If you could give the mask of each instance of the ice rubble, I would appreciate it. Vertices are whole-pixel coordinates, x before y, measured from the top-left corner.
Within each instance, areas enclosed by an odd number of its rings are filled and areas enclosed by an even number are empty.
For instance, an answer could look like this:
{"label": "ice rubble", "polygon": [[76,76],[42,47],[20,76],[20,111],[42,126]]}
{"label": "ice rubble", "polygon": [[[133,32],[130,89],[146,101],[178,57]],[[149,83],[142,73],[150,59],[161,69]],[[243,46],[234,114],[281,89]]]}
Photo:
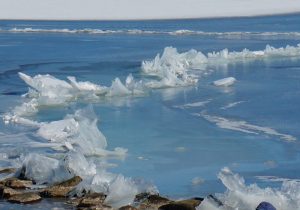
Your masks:
{"label": "ice rubble", "polygon": [[128,96],[135,95],[141,95],[145,94],[145,89],[142,81],[135,81],[134,77],[130,74],[126,79],[125,85],[124,85],[118,77],[112,83],[111,87],[108,87],[95,84],[88,81],[82,82],[78,82],[75,77],[67,77],[69,82],[59,79],[47,74],[45,75],[37,75],[32,77],[21,72],[19,72],[19,76],[26,84],[30,86],[28,93],[24,95],[25,99],[24,103],[14,108],[11,113],[7,113],[3,118],[5,123],[13,122],[18,123],[23,122],[24,124],[27,119],[23,118],[37,113],[40,107],[55,106],[64,106],[75,100],[81,99],[82,101],[96,100],[102,97]]}
{"label": "ice rubble", "polygon": [[269,202],[276,207],[276,209],[284,210],[299,209],[300,203],[300,183],[296,181],[284,181],[282,185],[281,189],[261,188],[254,184],[247,186],[243,178],[237,174],[232,173],[229,168],[225,167],[221,171],[218,176],[227,189],[227,191],[223,194],[217,196],[222,201],[223,205],[220,206],[211,200],[206,198],[197,209],[200,210],[231,210],[235,209],[248,210],[253,210],[263,201]]}
{"label": "ice rubble", "polygon": [[[199,51],[192,49],[186,52],[179,53],[176,48],[170,47],[166,47],[161,55],[157,54],[153,60],[143,61],[141,67],[144,74],[151,76],[156,76],[159,80],[150,81],[146,83],[146,87],[155,88],[183,86],[193,85],[197,83],[201,73],[206,73],[208,65],[212,66],[222,63],[237,62],[249,59],[262,59],[274,57],[294,57],[300,55],[300,43],[296,46],[288,46],[279,48],[275,48],[269,45],[268,44],[264,50],[256,51],[252,51],[245,49],[239,52],[234,51],[230,53],[228,49],[224,49],[218,52],[211,52],[206,55]],[[216,85],[229,85],[236,81],[232,78],[228,78],[227,80],[216,82]]]}
{"label": "ice rubble", "polygon": [[236,31],[228,32],[204,31],[181,29],[173,31],[148,30],[133,29],[124,30],[105,30],[93,28],[71,29],[66,28],[58,29],[48,29],[25,27],[27,28],[19,28],[13,27],[15,28],[7,28],[9,29],[0,28],[0,33],[52,33],[83,34],[81,33],[88,34],[96,35],[116,34],[141,35],[156,34],[178,36],[189,35],[206,36],[210,36],[230,38],[263,38],[267,37],[278,38],[278,39],[283,38],[290,38],[294,39],[300,37],[300,33],[295,31],[287,32],[252,32]]}
{"label": "ice rubble", "polygon": [[[39,184],[49,184],[62,181],[77,175],[83,178],[83,182],[76,188],[76,193],[80,195],[83,190],[87,191],[102,192],[107,194],[106,203],[114,207],[118,207],[132,203],[136,194],[148,191],[154,192],[155,187],[151,185],[140,185],[133,180],[125,177],[119,174],[113,174],[106,171],[106,164],[101,164],[96,166],[93,160],[96,155],[99,160],[104,163],[111,157],[125,157],[127,150],[122,148],[117,148],[113,151],[106,150],[107,144],[107,140],[97,127],[97,119],[91,107],[86,108],[78,110],[73,115],[67,115],[63,120],[37,123],[37,130],[36,134],[49,142],[47,146],[55,150],[59,148],[63,150],[56,154],[44,154],[30,153],[24,157],[21,157],[22,165],[20,172],[25,177],[33,180]],[[93,158],[89,158],[92,154]]]}
{"label": "ice rubble", "polygon": [[134,200],[136,194],[143,192],[147,192],[158,193],[152,189],[157,189],[151,185],[142,188],[130,178],[127,178],[119,174],[113,174],[106,171],[105,168],[97,168],[93,162],[86,159],[86,157],[79,152],[69,152],[61,159],[50,158],[40,154],[28,154],[23,161],[22,169],[24,177],[34,180],[39,184],[48,184],[62,181],[77,175],[84,179],[77,187],[74,193],[80,196],[83,191],[89,191],[105,193],[107,196],[105,203],[117,208],[126,205],[131,204]]}
{"label": "ice rubble", "polygon": [[26,126],[31,126],[37,128],[36,135],[50,142],[50,144],[44,144],[55,150],[64,151],[79,151],[85,155],[90,156],[114,156],[121,157],[126,155],[127,150],[123,148],[118,147],[111,151],[106,150],[107,145],[107,141],[105,137],[98,128],[97,125],[98,120],[91,107],[86,108],[77,110],[74,114],[67,115],[64,119],[56,121],[48,122],[36,122],[25,118],[17,117],[14,118],[15,121]]}
{"label": "ice rubble", "polygon": [[[275,48],[268,46],[262,51],[250,51],[245,49],[241,52],[230,52],[226,50],[205,54],[193,50],[183,53],[178,53],[176,48],[167,47],[162,55],[157,55],[153,61],[143,61],[142,70],[147,77],[140,81],[135,81],[132,75],[128,75],[124,85],[118,77],[112,83],[110,87],[103,86],[87,82],[78,82],[75,77],[68,77],[68,82],[49,75],[38,75],[31,77],[23,73],[19,73],[20,78],[31,87],[25,96],[27,101],[20,106],[15,107],[12,113],[3,116],[5,123],[14,122],[37,128],[36,135],[48,141],[35,146],[49,147],[60,152],[60,156],[50,157],[39,154],[29,154],[23,160],[24,175],[41,183],[50,183],[63,180],[73,175],[80,175],[85,179],[78,187],[78,194],[83,189],[108,193],[107,203],[118,206],[132,202],[135,194],[148,189],[142,188],[132,180],[119,175],[106,172],[105,167],[97,168],[89,156],[99,156],[106,162],[105,157],[114,156],[123,157],[126,153],[126,149],[117,148],[113,151],[106,150],[107,144],[106,137],[97,129],[97,119],[91,110],[86,109],[77,111],[61,120],[50,122],[37,122],[29,120],[26,116],[37,113],[41,106],[49,106],[66,105],[71,101],[79,99],[86,100],[104,97],[114,97],[144,94],[146,88],[159,88],[192,85],[198,82],[199,73],[195,74],[195,69],[199,72],[206,71],[206,64],[222,62],[232,62],[247,59],[266,58],[274,56],[300,56],[300,45],[295,47]],[[263,133],[278,136],[286,140],[296,140],[292,136],[280,133],[270,128],[255,126],[243,121],[234,121],[201,113],[199,115],[221,127],[249,133]],[[188,107],[201,106],[202,103],[188,104]],[[249,189],[242,184],[234,185],[243,189]],[[224,177],[221,172],[220,177],[224,179],[224,184],[230,186]],[[148,76],[155,76],[157,79],[148,79]],[[228,195],[237,195],[230,192]]]}
{"label": "ice rubble", "polygon": [[267,45],[264,50],[254,51],[247,49],[240,51],[234,51],[230,52],[228,49],[224,49],[218,52],[210,52],[206,55],[199,51],[193,49],[189,51],[181,53],[178,53],[177,49],[172,47],[166,47],[161,57],[159,54],[152,60],[150,61],[142,61],[142,69],[144,73],[161,77],[163,76],[166,69],[172,72],[177,75],[184,75],[188,69],[203,69],[205,66],[205,64],[210,64],[224,62],[232,62],[247,59],[261,59],[273,57],[294,57],[300,55],[300,43],[296,46],[289,46],[277,48]]}
{"label": "ice rubble", "polygon": [[183,86],[190,85],[194,84],[198,82],[197,76],[187,71],[190,69],[198,69],[201,64],[206,63],[206,57],[202,53],[195,50],[191,50],[187,52],[183,53],[178,53],[176,48],[170,47],[166,47],[161,57],[159,54],[151,61],[142,61],[142,72],[148,75],[157,76],[161,81],[152,81],[147,83],[146,86],[153,88]]}
{"label": "ice rubble", "polygon": [[[275,48],[267,45],[265,49],[260,51],[252,51],[245,49],[240,52],[230,52],[226,49],[216,52],[209,53],[206,55],[193,49],[179,54],[176,48],[170,47],[166,47],[162,55],[157,55],[153,60],[147,61],[143,61],[141,67],[143,74],[147,77],[139,81],[135,81],[134,77],[130,74],[126,79],[124,85],[119,78],[114,79],[110,87],[103,86],[92,83],[88,81],[82,82],[78,82],[75,77],[68,77],[68,82],[54,77],[50,75],[37,75],[32,77],[20,72],[19,75],[24,82],[30,86],[29,92],[25,95],[29,99],[24,103],[13,110],[11,115],[6,116],[5,122],[8,122],[16,116],[20,117],[35,114],[41,106],[50,106],[65,105],[72,101],[79,99],[85,100],[98,99],[102,97],[114,97],[136,95],[143,95],[148,89],[195,85],[202,73],[207,72],[207,65],[218,65],[218,63],[234,62],[249,59],[261,59],[281,56],[292,57],[300,55],[300,43],[296,46],[287,46],[284,48]],[[223,85],[227,86],[233,84],[235,79],[230,77],[219,81],[214,81],[215,85]]]}

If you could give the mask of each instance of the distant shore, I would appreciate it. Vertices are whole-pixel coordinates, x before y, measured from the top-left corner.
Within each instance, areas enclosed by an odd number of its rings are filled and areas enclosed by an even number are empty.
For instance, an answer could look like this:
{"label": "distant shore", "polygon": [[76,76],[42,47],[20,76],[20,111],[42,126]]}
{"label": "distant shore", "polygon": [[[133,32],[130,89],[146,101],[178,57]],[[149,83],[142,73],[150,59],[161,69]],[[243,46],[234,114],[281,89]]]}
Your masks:
{"label": "distant shore", "polygon": [[250,0],[246,1],[226,0],[221,1],[217,0],[184,0],[186,1],[176,0],[153,1],[147,0],[90,0],[85,1],[77,0],[64,0],[66,1],[54,0],[50,1],[51,3],[44,3],[38,0],[18,1],[20,0],[2,0],[0,3],[0,20],[21,20],[19,19],[30,20],[108,20],[152,20],[183,19],[204,19],[211,18],[242,17],[261,16],[300,13],[300,2],[293,0]]}
{"label": "distant shore", "polygon": [[0,18],[0,21],[43,21],[48,22],[53,21],[62,22],[81,21],[79,22],[91,21],[95,21],[112,22],[116,21],[120,22],[125,21],[133,21],[131,22],[138,21],[146,21],[144,22],[151,21],[178,21],[183,20],[181,21],[188,20],[194,20],[219,19],[227,19],[252,18],[279,16],[300,15],[300,11],[298,12],[292,12],[273,14],[252,15],[236,16],[221,16],[201,17],[187,17],[175,18],[177,17],[171,18],[158,18],[142,19],[144,18],[138,19],[99,19],[95,18],[87,19],[75,19],[77,18],[71,19],[37,19],[25,18],[21,19],[15,18]]}

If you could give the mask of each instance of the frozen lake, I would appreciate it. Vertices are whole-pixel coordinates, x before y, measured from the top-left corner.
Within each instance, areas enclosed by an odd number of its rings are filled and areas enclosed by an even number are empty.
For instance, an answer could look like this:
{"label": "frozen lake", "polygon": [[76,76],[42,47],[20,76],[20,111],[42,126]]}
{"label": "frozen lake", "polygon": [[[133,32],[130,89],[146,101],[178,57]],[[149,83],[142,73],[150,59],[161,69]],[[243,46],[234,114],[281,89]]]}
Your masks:
{"label": "frozen lake", "polygon": [[[0,113],[4,119],[0,121],[0,169],[9,166],[20,167],[28,155],[36,153],[59,160],[72,149],[83,153],[87,160],[94,163],[98,174],[102,170],[137,180],[142,179],[156,186],[161,194],[174,198],[205,196],[212,193],[222,193],[226,189],[216,175],[224,167],[228,167],[235,173],[239,173],[248,183],[256,183],[262,188],[268,186],[278,189],[284,179],[300,179],[300,146],[299,142],[300,136],[300,45],[300,15],[266,17],[160,21],[78,22],[0,21]],[[92,137],[77,131],[71,134],[57,127],[40,129],[44,124],[64,119],[67,114],[76,120],[75,111],[84,108],[91,104],[95,113],[90,119],[98,118],[97,126],[107,140],[105,151],[113,151],[117,146],[127,150],[126,155],[120,158],[119,153],[102,157],[97,156],[98,151],[84,148],[75,141],[88,140]],[[58,79],[68,81],[66,85],[59,86],[57,91],[54,86],[46,87],[37,82],[38,78],[30,78],[27,84],[18,76],[18,71],[33,77],[39,74],[49,74]],[[79,81],[87,81],[105,87],[97,92],[77,90],[68,80],[67,76],[74,76]],[[116,84],[111,88],[112,81],[117,77],[124,83],[129,74],[142,83],[132,87]],[[16,111],[15,107],[25,102],[31,103],[32,98],[36,100],[31,113],[27,110]],[[36,91],[45,94],[46,99],[33,93],[29,99],[21,96],[28,92],[29,85]],[[228,86],[216,86],[212,82],[232,76],[235,80],[220,81],[233,83]],[[30,121],[31,125],[20,123],[19,117]],[[70,136],[53,136],[56,130]],[[158,53],[162,55],[165,48],[165,54],[161,59],[153,60]],[[82,128],[89,134],[92,123]],[[182,54],[192,49],[196,50],[189,54]],[[75,148],[64,142],[66,138]],[[49,84],[49,78],[45,77],[44,83]],[[142,64],[143,61],[148,61],[149,66]],[[91,143],[91,147],[99,145]],[[130,92],[124,91],[125,86]]]}

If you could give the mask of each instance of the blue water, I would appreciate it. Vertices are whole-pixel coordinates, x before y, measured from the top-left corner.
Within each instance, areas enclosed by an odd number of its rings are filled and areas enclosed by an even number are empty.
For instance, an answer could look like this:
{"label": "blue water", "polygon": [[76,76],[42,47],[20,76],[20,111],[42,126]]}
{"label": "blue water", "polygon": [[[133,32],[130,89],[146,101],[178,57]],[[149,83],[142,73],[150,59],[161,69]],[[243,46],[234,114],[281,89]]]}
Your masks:
{"label": "blue water", "polygon": [[[113,160],[118,166],[109,170],[129,177],[141,178],[154,183],[158,188],[161,194],[176,198],[196,196],[204,196],[210,193],[223,192],[224,188],[216,176],[222,167],[227,166],[239,173],[250,183],[256,182],[263,186],[278,187],[278,182],[265,182],[258,180],[256,176],[270,175],[286,178],[300,178],[300,143],[300,111],[300,58],[277,58],[261,60],[243,61],[232,64],[214,66],[211,73],[201,78],[196,86],[153,90],[145,97],[115,98],[92,104],[100,121],[98,126],[108,140],[109,150],[120,146],[128,149],[128,157],[123,161]],[[259,36],[253,37],[237,36],[146,34],[132,34],[120,33],[116,34],[60,33],[13,33],[5,31],[0,33],[0,115],[4,114],[22,102],[21,95],[27,92],[27,85],[16,75],[20,71],[32,76],[39,74],[50,74],[62,80],[71,75],[82,81],[88,81],[109,86],[112,80],[117,76],[124,80],[130,72],[137,78],[141,77],[141,61],[153,58],[167,46],[176,47],[179,52],[195,49],[204,53],[221,50],[227,48],[231,51],[239,51],[245,48],[252,50],[263,50],[267,44],[277,47],[300,44],[299,36]],[[161,21],[121,21],[115,22],[105,21],[81,22],[67,21],[0,21],[0,29],[22,28],[49,29],[82,29],[86,28],[106,30],[130,30],[173,31],[183,29],[212,32],[299,32],[300,15],[288,15],[250,18],[239,18]],[[280,133],[291,135],[298,140],[290,143],[274,135],[248,133],[220,128],[216,124],[193,114],[204,112],[210,115],[222,117],[227,119],[242,120],[250,124],[274,129]],[[28,138],[33,138],[32,131],[17,125],[5,125],[1,120],[0,131],[1,153],[18,151],[18,155],[32,152],[20,139],[14,144],[14,138],[9,137],[11,145],[7,145],[7,136],[25,131]],[[67,114],[87,104],[77,102],[69,106],[42,110],[32,119],[40,121],[49,121],[62,119]],[[215,80],[230,76],[236,77],[237,81],[235,85],[225,90],[210,84]],[[210,100],[206,106],[181,109],[177,107],[184,104]],[[0,167],[8,166],[15,157],[0,161]],[[205,181],[198,185],[193,185],[192,181],[197,176]],[[232,108],[222,109],[225,105],[243,101]]]}

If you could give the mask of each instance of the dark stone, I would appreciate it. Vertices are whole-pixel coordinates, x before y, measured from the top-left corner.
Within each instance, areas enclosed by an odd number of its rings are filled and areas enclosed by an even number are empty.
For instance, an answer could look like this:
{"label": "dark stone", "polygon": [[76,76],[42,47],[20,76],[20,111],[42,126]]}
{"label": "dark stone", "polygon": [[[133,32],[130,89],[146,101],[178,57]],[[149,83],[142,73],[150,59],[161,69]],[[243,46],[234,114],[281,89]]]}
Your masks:
{"label": "dark stone", "polygon": [[158,195],[150,195],[147,199],[148,203],[155,204],[167,203],[171,201],[170,200],[166,198],[162,197]]}
{"label": "dark stone", "polygon": [[106,197],[107,196],[101,193],[91,193],[93,194],[88,194],[80,200],[78,205],[76,206],[81,207],[89,207],[96,206],[101,204],[102,205]]}
{"label": "dark stone", "polygon": [[178,203],[169,203],[171,204],[167,204],[162,206],[157,209],[161,210],[195,210],[195,207],[189,205]]}
{"label": "dark stone", "polygon": [[100,204],[96,206],[86,207],[77,207],[77,210],[113,210],[113,208],[109,206]]}
{"label": "dark stone", "polygon": [[76,176],[70,179],[57,184],[56,185],[56,186],[67,187],[74,187],[78,185],[82,180],[82,178],[78,176]]}
{"label": "dark stone", "polygon": [[22,193],[11,188],[4,186],[0,186],[0,197],[3,198],[8,198],[15,195]]}
{"label": "dark stone", "polygon": [[4,168],[6,169],[1,169],[0,172],[0,174],[6,173],[7,174],[11,174],[16,172],[16,169],[14,168]]}
{"label": "dark stone", "polygon": [[11,188],[16,189],[21,189],[30,188],[32,185],[33,184],[32,181],[28,180],[22,180],[15,178],[9,178],[5,180],[4,181],[4,185]]}
{"label": "dark stone", "polygon": [[141,202],[139,206],[139,209],[145,210],[152,209],[157,209],[161,206],[169,203],[172,202],[172,201],[166,198],[162,197],[158,195],[149,195],[146,199]]}
{"label": "dark stone", "polygon": [[45,188],[40,194],[45,197],[67,197],[70,192],[82,181],[81,177],[77,176],[63,182],[59,183],[49,187]]}
{"label": "dark stone", "polygon": [[41,198],[38,194],[29,192],[27,193],[25,193],[14,195],[8,198],[9,203],[10,202],[17,203],[22,203],[24,204],[36,202],[41,200]]}
{"label": "dark stone", "polygon": [[135,197],[135,202],[140,202],[148,198],[151,194],[147,193],[139,193],[141,194],[137,194]]}
{"label": "dark stone", "polygon": [[132,206],[128,205],[126,206],[122,206],[124,207],[119,208],[119,210],[138,210],[138,209]]}
{"label": "dark stone", "polygon": [[276,210],[276,208],[271,204],[267,202],[262,202],[257,206],[256,210]]}
{"label": "dark stone", "polygon": [[184,200],[180,201],[172,202],[168,204],[164,205],[160,207],[159,206],[159,210],[195,210],[197,206],[199,206],[201,202],[200,199],[187,199],[189,200]]}

